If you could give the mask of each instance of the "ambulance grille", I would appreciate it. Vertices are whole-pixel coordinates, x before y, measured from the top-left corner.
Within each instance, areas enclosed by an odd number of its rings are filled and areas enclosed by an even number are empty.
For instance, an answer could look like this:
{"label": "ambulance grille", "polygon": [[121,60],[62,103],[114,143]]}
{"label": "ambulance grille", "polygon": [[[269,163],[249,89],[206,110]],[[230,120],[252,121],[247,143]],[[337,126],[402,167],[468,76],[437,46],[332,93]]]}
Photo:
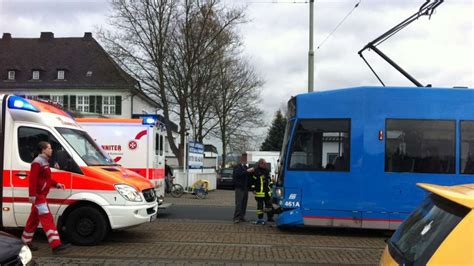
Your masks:
{"label": "ambulance grille", "polygon": [[144,197],[147,202],[151,202],[156,201],[156,198],[154,189],[153,188],[151,189],[147,189],[142,191]]}

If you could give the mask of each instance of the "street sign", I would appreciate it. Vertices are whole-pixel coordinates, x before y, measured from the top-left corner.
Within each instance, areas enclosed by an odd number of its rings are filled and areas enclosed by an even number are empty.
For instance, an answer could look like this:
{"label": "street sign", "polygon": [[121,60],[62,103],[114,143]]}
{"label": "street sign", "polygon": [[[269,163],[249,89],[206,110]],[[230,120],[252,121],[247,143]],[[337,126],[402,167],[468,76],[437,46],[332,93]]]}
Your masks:
{"label": "street sign", "polygon": [[203,167],[204,150],[204,146],[201,142],[190,141],[188,145],[188,165],[189,169],[202,169]]}

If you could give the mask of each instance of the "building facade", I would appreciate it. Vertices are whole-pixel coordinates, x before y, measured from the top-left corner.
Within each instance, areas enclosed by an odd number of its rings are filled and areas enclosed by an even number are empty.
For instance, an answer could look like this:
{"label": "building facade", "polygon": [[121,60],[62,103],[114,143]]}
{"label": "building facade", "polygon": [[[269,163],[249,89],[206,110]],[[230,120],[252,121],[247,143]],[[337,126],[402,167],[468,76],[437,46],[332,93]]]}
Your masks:
{"label": "building facade", "polygon": [[91,33],[86,32],[83,37],[73,38],[55,38],[53,32],[42,32],[39,38],[12,38],[11,33],[4,33],[0,41],[0,92],[14,94],[31,99],[42,99],[58,103],[77,116],[90,116],[131,118],[135,114],[147,113],[154,114],[159,110],[159,104],[139,90],[139,82],[133,78],[120,68],[93,37]]}

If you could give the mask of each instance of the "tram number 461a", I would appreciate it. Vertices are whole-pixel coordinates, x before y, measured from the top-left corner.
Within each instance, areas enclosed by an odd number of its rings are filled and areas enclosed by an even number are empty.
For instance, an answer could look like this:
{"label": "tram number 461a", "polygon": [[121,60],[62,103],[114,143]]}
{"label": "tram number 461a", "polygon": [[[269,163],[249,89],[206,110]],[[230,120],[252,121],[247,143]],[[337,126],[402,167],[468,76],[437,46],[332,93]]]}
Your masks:
{"label": "tram number 461a", "polygon": [[298,201],[285,201],[284,204],[285,207],[294,208],[300,207],[300,202]]}

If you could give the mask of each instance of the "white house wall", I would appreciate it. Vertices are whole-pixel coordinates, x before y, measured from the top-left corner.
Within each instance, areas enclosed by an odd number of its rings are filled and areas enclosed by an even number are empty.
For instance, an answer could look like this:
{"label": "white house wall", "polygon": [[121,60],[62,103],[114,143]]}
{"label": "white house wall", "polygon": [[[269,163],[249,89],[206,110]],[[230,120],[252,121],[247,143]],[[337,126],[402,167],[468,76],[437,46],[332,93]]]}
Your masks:
{"label": "white house wall", "polygon": [[[148,102],[136,95],[134,96],[133,97],[133,113],[136,114],[142,114],[146,113],[151,114],[157,114],[157,110],[159,110],[148,103]],[[131,101],[127,100],[129,101],[126,102],[128,106],[127,107],[130,113],[131,107]]]}

